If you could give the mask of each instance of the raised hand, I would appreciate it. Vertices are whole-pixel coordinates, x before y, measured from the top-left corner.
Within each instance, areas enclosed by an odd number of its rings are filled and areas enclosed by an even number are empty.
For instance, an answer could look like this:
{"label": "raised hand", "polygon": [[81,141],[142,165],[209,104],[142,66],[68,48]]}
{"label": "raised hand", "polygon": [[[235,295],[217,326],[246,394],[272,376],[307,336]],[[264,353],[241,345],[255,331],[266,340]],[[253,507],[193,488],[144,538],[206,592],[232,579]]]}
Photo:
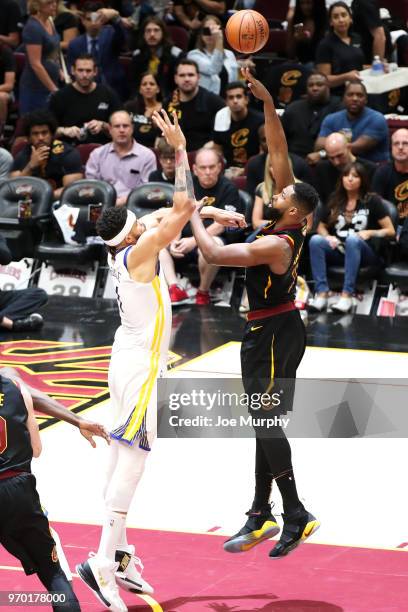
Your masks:
{"label": "raised hand", "polygon": [[248,84],[248,87],[255,97],[265,102],[266,101],[272,100],[272,96],[263,84],[252,75],[248,67],[243,67],[241,70],[243,76],[246,80]]}
{"label": "raised hand", "polygon": [[179,125],[176,112],[172,112],[173,124],[168,115],[164,109],[159,110],[161,111],[155,111],[151,117],[161,131],[167,142],[171,146],[176,150],[186,148],[186,139]]}

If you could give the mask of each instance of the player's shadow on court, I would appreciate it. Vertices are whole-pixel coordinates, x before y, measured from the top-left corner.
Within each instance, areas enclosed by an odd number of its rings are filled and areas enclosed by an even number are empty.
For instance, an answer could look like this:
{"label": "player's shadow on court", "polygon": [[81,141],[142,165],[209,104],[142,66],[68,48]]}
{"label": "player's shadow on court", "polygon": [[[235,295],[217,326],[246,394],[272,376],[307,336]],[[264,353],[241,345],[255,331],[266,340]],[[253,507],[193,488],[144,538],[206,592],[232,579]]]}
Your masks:
{"label": "player's shadow on court", "polygon": [[[207,610],[214,612],[345,612],[342,607],[324,601],[310,600],[289,600],[269,601],[272,599],[279,599],[275,594],[252,594],[250,595],[220,596],[181,597],[159,602],[164,612],[182,612],[183,606],[187,604],[193,604],[206,603],[205,607],[202,605],[196,609],[201,611]],[[258,600],[270,600],[265,604],[260,604],[260,606],[247,608],[245,606],[245,599]],[[134,606],[128,608],[130,612],[151,612],[151,606]],[[234,600],[239,600],[240,604],[224,603],[223,600],[230,602]]]}

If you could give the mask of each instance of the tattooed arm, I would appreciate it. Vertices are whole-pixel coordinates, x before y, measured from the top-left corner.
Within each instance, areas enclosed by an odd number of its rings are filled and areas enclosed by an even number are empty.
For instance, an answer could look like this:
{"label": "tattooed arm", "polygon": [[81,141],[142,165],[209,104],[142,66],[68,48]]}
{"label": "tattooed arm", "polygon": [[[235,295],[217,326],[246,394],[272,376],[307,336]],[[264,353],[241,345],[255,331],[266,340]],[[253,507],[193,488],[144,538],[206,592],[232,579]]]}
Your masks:
{"label": "tattooed arm", "polygon": [[175,176],[175,196],[180,193],[186,194],[189,199],[195,200],[193,181],[186,151],[186,142],[185,137],[179,125],[176,113],[173,113],[174,124],[172,124],[166,112],[162,108],[161,113],[157,112],[153,113],[153,119],[161,131],[166,140],[175,150],[176,169]]}

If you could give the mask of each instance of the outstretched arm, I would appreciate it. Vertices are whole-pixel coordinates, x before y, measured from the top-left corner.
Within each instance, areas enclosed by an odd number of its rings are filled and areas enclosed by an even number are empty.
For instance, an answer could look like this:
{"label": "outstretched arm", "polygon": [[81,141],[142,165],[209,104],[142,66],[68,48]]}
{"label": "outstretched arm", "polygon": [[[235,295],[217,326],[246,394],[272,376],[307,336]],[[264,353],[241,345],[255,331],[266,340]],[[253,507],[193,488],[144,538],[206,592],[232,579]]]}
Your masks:
{"label": "outstretched arm", "polygon": [[102,437],[110,444],[110,437],[108,432],[103,425],[83,419],[82,417],[67,409],[60,403],[43,392],[23,382],[18,372],[12,368],[6,367],[0,370],[0,375],[8,378],[20,384],[24,384],[31,397],[33,404],[35,410],[47,415],[66,422],[79,428],[80,432],[90,443],[93,447],[97,447],[92,436]]}
{"label": "outstretched arm", "polygon": [[264,264],[278,266],[276,273],[283,273],[287,270],[291,257],[292,253],[290,248],[286,241],[274,236],[265,237],[261,240],[257,240],[251,243],[240,243],[223,246],[219,245],[206,230],[197,210],[191,218],[191,223],[193,231],[197,244],[205,259],[209,263],[218,265],[247,267]]}
{"label": "outstretched arm", "polygon": [[265,132],[267,143],[268,151],[274,171],[277,193],[281,192],[286,187],[294,183],[295,181],[289,160],[287,142],[281,122],[276,112],[275,106],[271,95],[262,83],[253,77],[248,68],[243,68],[242,72],[253,95],[264,102],[265,126]]}

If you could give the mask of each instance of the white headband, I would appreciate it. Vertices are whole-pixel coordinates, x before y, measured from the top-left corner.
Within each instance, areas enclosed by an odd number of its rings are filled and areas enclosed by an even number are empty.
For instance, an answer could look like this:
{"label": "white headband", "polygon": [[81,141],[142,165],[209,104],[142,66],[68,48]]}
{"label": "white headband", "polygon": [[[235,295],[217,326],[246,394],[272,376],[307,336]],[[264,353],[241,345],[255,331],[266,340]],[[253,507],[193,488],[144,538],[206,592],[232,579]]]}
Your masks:
{"label": "white headband", "polygon": [[112,247],[118,246],[125,238],[128,235],[137,219],[135,214],[131,211],[127,209],[127,219],[123,228],[117,235],[112,238],[108,240],[104,240],[105,244]]}

